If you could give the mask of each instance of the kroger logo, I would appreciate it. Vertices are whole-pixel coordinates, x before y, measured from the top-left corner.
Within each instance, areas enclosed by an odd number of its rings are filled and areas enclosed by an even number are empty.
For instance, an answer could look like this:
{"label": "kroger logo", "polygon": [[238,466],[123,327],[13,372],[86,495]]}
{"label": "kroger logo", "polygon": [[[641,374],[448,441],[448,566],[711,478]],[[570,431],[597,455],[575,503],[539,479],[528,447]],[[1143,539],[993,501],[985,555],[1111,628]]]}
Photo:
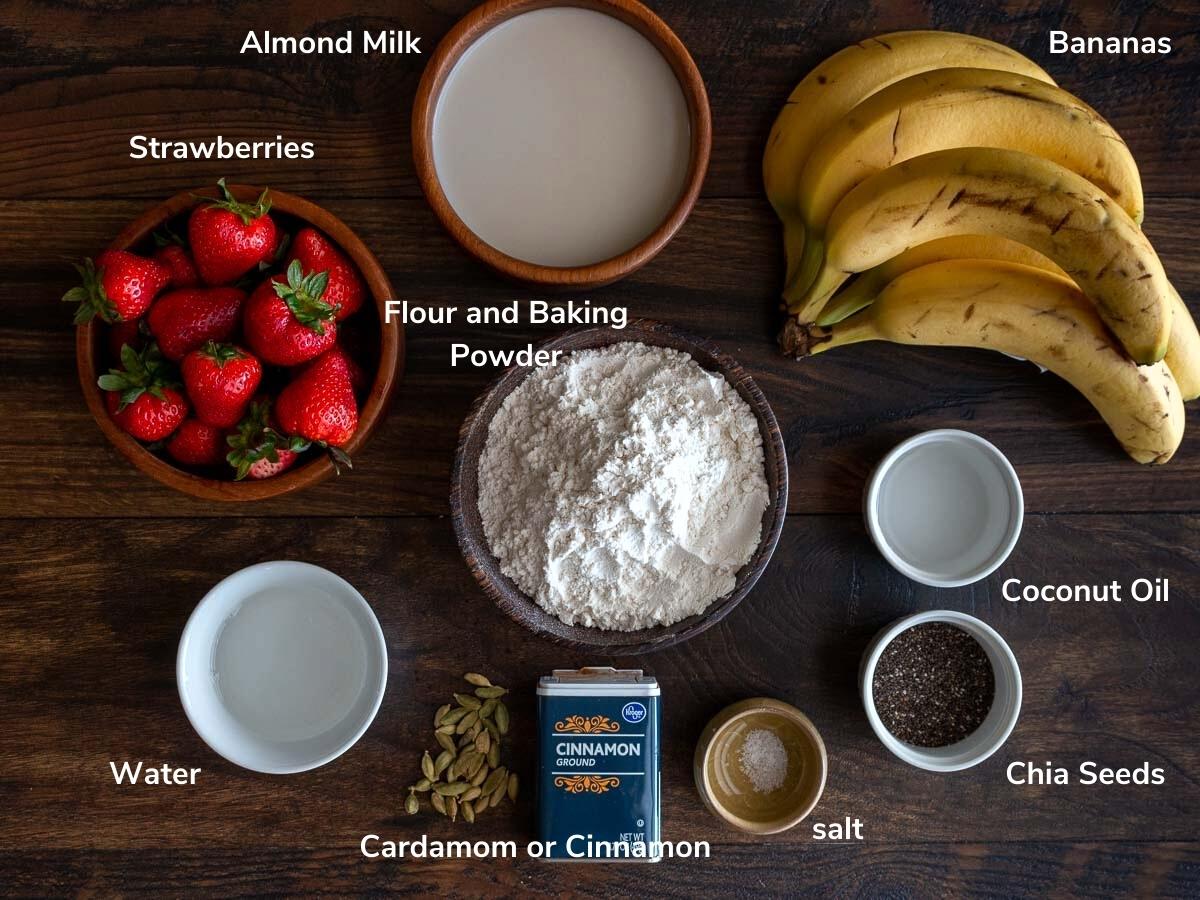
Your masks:
{"label": "kroger logo", "polygon": [[644,720],[647,714],[647,710],[642,703],[635,701],[631,701],[622,708],[622,716],[627,722],[635,724]]}

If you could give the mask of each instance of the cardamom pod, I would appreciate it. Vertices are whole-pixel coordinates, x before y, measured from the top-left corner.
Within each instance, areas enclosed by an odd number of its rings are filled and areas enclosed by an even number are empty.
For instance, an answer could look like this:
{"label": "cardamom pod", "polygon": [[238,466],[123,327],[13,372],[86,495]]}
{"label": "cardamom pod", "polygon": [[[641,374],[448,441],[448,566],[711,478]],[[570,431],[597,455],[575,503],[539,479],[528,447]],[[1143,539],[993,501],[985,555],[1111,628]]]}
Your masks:
{"label": "cardamom pod", "polygon": [[464,819],[469,823],[475,823],[475,811],[473,805],[469,802],[461,804],[461,809]]}
{"label": "cardamom pod", "polygon": [[489,795],[495,792],[497,788],[507,784],[507,768],[501,767],[491,772],[482,786],[482,794]]}
{"label": "cardamom pod", "polygon": [[498,702],[494,716],[496,725],[501,735],[507,734],[509,729],[510,723],[509,711],[503,702]]}
{"label": "cardamom pod", "polygon": [[458,723],[462,718],[466,716],[469,710],[464,707],[458,707],[451,710],[442,716],[440,725],[453,725]]}
{"label": "cardamom pod", "polygon": [[491,742],[490,733],[485,730],[478,734],[474,742],[475,749],[480,752],[486,754],[490,748]]}
{"label": "cardamom pod", "polygon": [[477,817],[488,809],[488,800],[486,796],[479,798],[472,803],[474,813]]}
{"label": "cardamom pod", "polygon": [[410,816],[419,812],[419,801],[415,793],[410,793],[405,804],[405,810]]}
{"label": "cardamom pod", "polygon": [[447,811],[444,798],[439,793],[433,793],[430,798],[433,808],[442,815],[446,815]]}
{"label": "cardamom pod", "polygon": [[453,735],[455,732],[455,725],[443,725],[435,729],[435,734]]}
{"label": "cardamom pod", "polygon": [[438,795],[445,797],[457,797],[469,790],[471,786],[465,782],[457,782],[453,783],[441,783],[433,785],[433,791]]}
{"label": "cardamom pod", "polygon": [[488,776],[491,770],[489,766],[485,764],[480,769],[468,782],[474,786],[480,786]]}
{"label": "cardamom pod", "polygon": [[433,766],[434,770],[434,775],[429,779],[434,782],[442,774],[455,758],[455,752],[451,749],[444,749],[438,756]]}
{"label": "cardamom pod", "polygon": [[501,736],[500,730],[492,719],[481,719],[486,729],[492,736],[494,741],[499,741]]}
{"label": "cardamom pod", "polygon": [[493,698],[484,702],[479,711],[481,719],[485,719],[490,718],[493,714],[498,701]]}
{"label": "cardamom pod", "polygon": [[435,738],[438,744],[446,751],[454,755],[457,750],[455,741],[453,736],[449,734],[439,732],[435,734]]}
{"label": "cardamom pod", "polygon": [[456,734],[462,734],[466,732],[477,723],[479,719],[477,710],[470,710],[463,718],[458,721],[456,728]]}
{"label": "cardamom pod", "polygon": [[447,801],[447,811],[451,821],[455,823],[458,813],[458,803],[456,798],[450,797]]}
{"label": "cardamom pod", "polygon": [[505,688],[497,686],[477,687],[474,692],[477,698],[485,699],[496,699],[501,697],[508,693]]}
{"label": "cardamom pod", "polygon": [[495,791],[491,796],[488,804],[490,809],[497,806],[505,796],[505,788],[503,785]]}
{"label": "cardamom pod", "polygon": [[436,778],[435,768],[433,760],[428,751],[425,751],[421,759],[421,770],[424,776],[431,781]]}
{"label": "cardamom pod", "polygon": [[494,769],[499,767],[500,757],[500,745],[498,739],[491,744],[487,754],[487,761],[489,766]]}
{"label": "cardamom pod", "polygon": [[412,790],[419,792],[428,792],[431,788],[431,780],[427,778],[421,778],[414,786]]}
{"label": "cardamom pod", "polygon": [[472,787],[461,796],[460,801],[473,801],[482,794],[481,789],[477,786]]}
{"label": "cardamom pod", "polygon": [[436,711],[434,718],[434,727],[437,728],[442,724],[443,717],[451,710],[451,704],[445,704]]}
{"label": "cardamom pod", "polygon": [[515,803],[519,790],[518,777],[516,773],[509,773],[507,784],[507,794],[510,800]]}
{"label": "cardamom pod", "polygon": [[473,743],[473,739],[469,732],[458,738],[457,744],[458,750],[463,750]]}
{"label": "cardamom pod", "polygon": [[481,674],[469,672],[462,677],[469,683],[474,686],[486,687],[491,685],[490,680],[485,676]]}
{"label": "cardamom pod", "polygon": [[456,782],[458,778],[458,774],[453,763],[444,775],[446,783],[452,783]]}
{"label": "cardamom pod", "polygon": [[466,773],[469,777],[474,777],[486,762],[486,758],[483,754],[477,753],[475,757],[473,757],[472,762]]}
{"label": "cardamom pod", "polygon": [[[454,698],[459,705],[473,711],[481,709],[482,701],[476,697],[470,695],[455,693]],[[487,690],[487,688],[481,688],[477,690]]]}

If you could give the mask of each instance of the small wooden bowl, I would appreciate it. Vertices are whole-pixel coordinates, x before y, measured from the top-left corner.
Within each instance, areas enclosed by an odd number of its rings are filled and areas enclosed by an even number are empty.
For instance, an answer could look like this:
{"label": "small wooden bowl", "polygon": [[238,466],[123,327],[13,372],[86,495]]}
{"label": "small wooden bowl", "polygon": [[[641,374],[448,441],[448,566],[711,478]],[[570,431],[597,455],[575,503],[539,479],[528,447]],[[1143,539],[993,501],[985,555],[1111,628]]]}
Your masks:
{"label": "small wooden bowl", "polygon": [[[176,466],[147,449],[113,422],[106,408],[103,395],[97,384],[104,358],[101,343],[106,325],[95,320],[76,328],[76,355],[80,382],[89,409],[109,441],[138,468],[166,486],[203,499],[229,501],[253,501],[286,494],[308,487],[334,475],[334,467],[328,456],[317,457],[279,475],[261,480],[232,481],[205,477]],[[362,241],[338,218],[305,199],[271,189],[272,213],[282,213],[311,225],[333,240],[358,268],[373,299],[379,319],[380,341],[377,370],[368,396],[361,408],[358,429],[344,449],[352,457],[363,447],[383,417],[402,371],[405,344],[403,330],[398,322],[385,323],[386,302],[395,297],[382,266]],[[155,231],[198,204],[197,197],[217,197],[217,189],[209,187],[180,193],[145,212],[118,235],[110,245],[110,249],[133,250],[146,245]],[[261,187],[234,185],[229,188],[238,200],[252,202],[263,191]]]}
{"label": "small wooden bowl", "polygon": [[734,589],[702,612],[670,625],[631,631],[619,631],[568,625],[544,610],[503,573],[489,547],[478,507],[478,466],[492,419],[507,396],[534,370],[528,366],[509,367],[475,402],[462,427],[452,472],[451,491],[452,520],[465,560],[485,592],[509,616],[538,635],[576,649],[601,651],[604,656],[633,655],[664,649],[691,638],[724,618],[754,586],[771,558],[778,541],[786,514],[789,476],[781,430],[762,392],[736,361],[706,341],[688,335],[662,323],[639,318],[620,331],[604,327],[590,327],[569,331],[540,344],[541,349],[570,351],[605,347],[622,342],[637,342],[685,351],[704,369],[721,374],[756,413],[762,437],[769,502],[763,516],[761,541],[748,563],[738,572]]}
{"label": "small wooden bowl", "polygon": [[[611,283],[632,273],[657,255],[685,222],[697,200],[707,170],[711,145],[711,114],[703,79],[685,46],[658,16],[635,0],[489,0],[463,17],[439,44],[426,67],[415,97],[412,120],[413,153],[418,180],[430,205],[447,231],[473,256],[501,274],[522,283],[546,288],[587,289]],[[491,29],[523,13],[550,7],[576,7],[602,12],[624,22],[646,37],[661,53],[677,77],[688,107],[691,127],[689,165],[680,197],[659,227],[627,252],[597,263],[574,267],[554,267],[528,262],[503,253],[481,239],[460,218],[443,191],[435,167],[433,153],[433,126],[436,107],[448,76],[464,53]]]}

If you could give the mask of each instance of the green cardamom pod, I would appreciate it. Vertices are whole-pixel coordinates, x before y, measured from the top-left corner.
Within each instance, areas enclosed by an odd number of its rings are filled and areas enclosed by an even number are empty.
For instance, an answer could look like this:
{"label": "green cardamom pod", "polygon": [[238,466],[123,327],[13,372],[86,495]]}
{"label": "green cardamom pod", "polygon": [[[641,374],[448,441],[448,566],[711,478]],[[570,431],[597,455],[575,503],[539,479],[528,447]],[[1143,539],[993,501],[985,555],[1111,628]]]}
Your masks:
{"label": "green cardamom pod", "polygon": [[507,784],[507,794],[510,800],[515,803],[519,790],[518,777],[516,773],[509,773]]}
{"label": "green cardamom pod", "polygon": [[456,731],[457,734],[462,734],[466,732],[478,722],[479,718],[477,711],[471,710],[462,718],[457,722]]}
{"label": "green cardamom pod", "polygon": [[493,714],[498,701],[494,698],[485,701],[479,711],[481,719],[485,719],[490,718]]}
{"label": "green cardamom pod", "polygon": [[491,681],[485,676],[481,674],[469,672],[462,677],[469,683],[474,686],[486,687],[491,685]]}
{"label": "green cardamom pod", "polygon": [[431,781],[435,779],[436,775],[433,760],[428,751],[424,751],[420,764],[423,775]]}
{"label": "green cardamom pod", "polygon": [[476,817],[474,808],[472,803],[469,802],[461,804],[461,809],[464,819],[469,823],[474,823]]}
{"label": "green cardamom pod", "polygon": [[507,784],[507,771],[504,767],[500,767],[491,772],[482,786],[482,793],[485,795],[491,795],[498,788]]}
{"label": "green cardamom pod", "polygon": [[501,697],[508,693],[505,688],[497,686],[477,687],[474,692],[477,698],[485,699],[496,699]]}
{"label": "green cardamom pod", "polygon": [[[453,696],[459,705],[470,710],[476,711],[480,709],[482,705],[482,701],[476,697],[470,695],[455,693]],[[485,687],[478,690],[487,690]]]}
{"label": "green cardamom pod", "polygon": [[456,782],[454,783],[440,783],[433,786],[434,793],[443,797],[457,797],[469,790],[471,786],[465,782]]}
{"label": "green cardamom pod", "polygon": [[455,732],[455,725],[451,724],[439,726],[435,731],[435,734],[453,735]]}
{"label": "green cardamom pod", "polygon": [[452,822],[456,821],[458,813],[458,803],[456,798],[450,797],[446,802],[448,814]]}
{"label": "green cardamom pod", "polygon": [[503,785],[495,791],[491,796],[489,802],[489,808],[493,808],[497,806],[505,796],[505,786]]}
{"label": "green cardamom pod", "polygon": [[455,758],[455,752],[451,749],[444,749],[438,756],[433,766],[434,774],[429,781],[435,781],[447,768]]}
{"label": "green cardamom pod", "polygon": [[500,745],[498,741],[494,741],[488,751],[487,756],[488,765],[494,769],[499,767],[500,759]]}
{"label": "green cardamom pod", "polygon": [[445,704],[436,711],[434,718],[434,727],[437,728],[442,724],[443,717],[451,710],[451,704]]}
{"label": "green cardamom pod", "polygon": [[419,801],[415,793],[410,793],[405,804],[405,810],[410,816],[419,812]]}
{"label": "green cardamom pod", "polygon": [[442,815],[446,815],[447,813],[444,797],[437,793],[433,793],[430,798],[433,808]]}
{"label": "green cardamom pod", "polygon": [[477,785],[476,787],[472,787],[461,796],[460,801],[473,801],[483,793]]}
{"label": "green cardamom pod", "polygon": [[503,702],[498,702],[494,716],[497,727],[501,735],[507,734],[509,729],[510,723],[509,711]]}
{"label": "green cardamom pod", "polygon": [[431,779],[427,778],[421,778],[414,786],[412,790],[419,792],[426,792],[430,790],[431,786]]}
{"label": "green cardamom pod", "polygon": [[491,742],[490,733],[485,730],[477,735],[474,744],[475,748],[480,752],[486,754],[490,748]]}

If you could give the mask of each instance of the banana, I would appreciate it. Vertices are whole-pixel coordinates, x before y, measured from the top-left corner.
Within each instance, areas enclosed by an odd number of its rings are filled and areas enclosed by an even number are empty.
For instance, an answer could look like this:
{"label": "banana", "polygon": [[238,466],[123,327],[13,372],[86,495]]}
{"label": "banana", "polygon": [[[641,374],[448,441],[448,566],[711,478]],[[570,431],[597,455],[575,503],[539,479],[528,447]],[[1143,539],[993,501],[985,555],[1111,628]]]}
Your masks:
{"label": "banana", "polygon": [[835,324],[870,304],[884,287],[902,274],[929,263],[957,259],[972,259],[1006,261],[1043,269],[1067,278],[1066,273],[1048,258],[1024,245],[1001,237],[974,235],[954,235],[915,246],[856,277],[848,286],[836,294],[825,307],[817,319],[817,324],[826,326]]}
{"label": "banana", "polygon": [[835,208],[826,235],[825,260],[808,301],[795,312],[800,322],[813,322],[827,300],[851,273],[864,272],[909,248],[939,237],[969,234],[1003,236],[1023,244],[1050,258],[1070,275],[1094,304],[1134,361],[1147,365],[1162,360],[1168,345],[1174,308],[1170,285],[1155,251],[1133,220],[1092,183],[1057,164],[1019,151],[971,147],[932,152],[876,173],[851,191]]}
{"label": "banana", "polygon": [[1011,72],[958,68],[918,74],[897,82],[869,97],[844,116],[812,150],[798,185],[798,210],[809,238],[802,259],[783,295],[791,302],[798,302],[820,266],[819,243],[811,238],[822,232],[834,207],[855,186],[882,169],[927,153],[959,147],[990,147],[1023,151],[1053,161],[1084,177],[1110,197],[1139,224],[1143,216],[1143,194],[1136,162],[1121,137],[1100,115],[1063,89]]}
{"label": "banana", "polygon": [[1200,333],[1192,316],[1178,292],[1172,286],[1171,291],[1174,310],[1170,343],[1164,360],[1177,380],[1185,402],[1200,397]]}
{"label": "banana", "polygon": [[[868,306],[886,285],[906,272],[933,262],[957,259],[1007,261],[1042,269],[1066,277],[1066,273],[1046,257],[1023,245],[1001,238],[989,236],[963,235],[939,239],[914,247],[860,275],[831,299],[817,319],[817,325],[830,326]],[[1200,333],[1186,305],[1173,286],[1170,293],[1174,308],[1169,345],[1164,360],[1175,378],[1186,402],[1200,397]]]}
{"label": "banana", "polygon": [[944,67],[970,67],[1012,71],[1053,85],[1051,77],[1034,63],[1010,48],[978,37],[944,31],[902,31],[871,38],[841,50],[818,65],[794,88],[772,127],[763,159],[763,176],[766,193],[784,226],[784,239],[789,275],[799,260],[804,241],[804,231],[796,210],[799,175],[814,144],[844,115],[865,98],[893,82],[918,73]]}
{"label": "banana", "polygon": [[874,340],[913,345],[977,347],[1022,356],[1058,374],[1080,391],[1098,411],[1129,455],[1139,462],[1157,464],[1168,462],[1182,439],[1185,418],[1182,395],[1166,363],[1140,367],[1127,358],[1092,305],[1072,281],[1050,273],[1015,263],[973,260],[951,260],[926,265],[903,274],[884,288],[872,305],[832,328],[802,325],[791,318],[783,340],[785,352],[798,356],[820,353],[844,345]]}

